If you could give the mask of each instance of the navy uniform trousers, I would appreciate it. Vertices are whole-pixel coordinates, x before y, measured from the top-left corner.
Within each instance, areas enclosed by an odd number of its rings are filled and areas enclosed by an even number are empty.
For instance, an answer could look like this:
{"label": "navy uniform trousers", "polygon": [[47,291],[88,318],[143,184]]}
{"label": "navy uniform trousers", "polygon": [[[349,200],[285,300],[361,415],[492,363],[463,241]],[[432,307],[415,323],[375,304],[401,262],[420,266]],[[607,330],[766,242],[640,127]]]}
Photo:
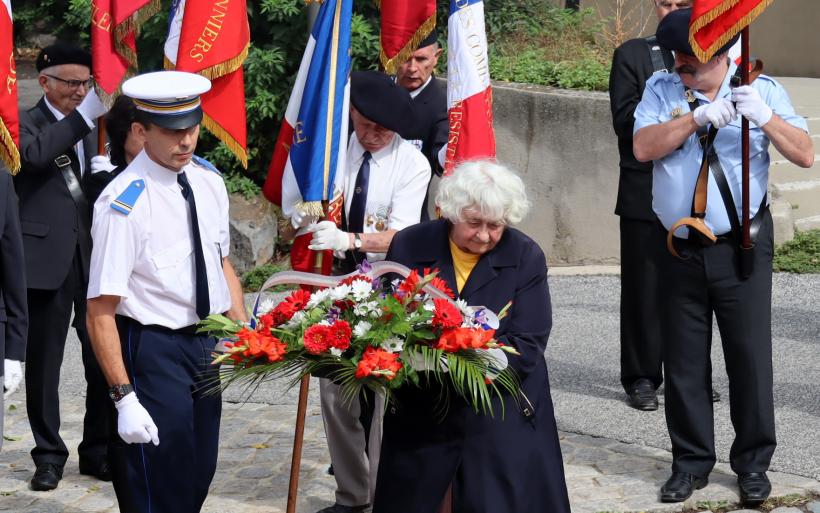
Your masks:
{"label": "navy uniform trousers", "polygon": [[215,342],[213,337],[194,334],[192,329],[174,330],[159,326],[145,326],[127,317],[117,316],[117,324],[122,345],[123,360],[139,401],[149,413],[157,426],[160,444],[126,444],[114,432],[109,450],[115,490],[121,513],[195,513],[201,510],[216,469],[221,408],[221,394],[213,388],[218,386],[218,367],[210,365]]}
{"label": "navy uniform trousers", "polygon": [[685,472],[703,477],[707,476],[715,465],[714,433],[710,353],[713,312],[719,328],[729,383],[731,421],[736,433],[730,452],[731,467],[736,473],[763,472],[767,470],[776,445],[773,401],[773,381],[771,327],[771,310],[773,231],[771,215],[766,210],[756,243],[753,275],[745,280],[740,278],[738,268],[738,246],[732,239],[722,238],[714,246],[701,246],[695,242],[678,241],[678,250],[687,260],[677,259],[667,252],[661,259],[662,306],[664,342],[665,400],[666,419],[673,449],[673,472]]}

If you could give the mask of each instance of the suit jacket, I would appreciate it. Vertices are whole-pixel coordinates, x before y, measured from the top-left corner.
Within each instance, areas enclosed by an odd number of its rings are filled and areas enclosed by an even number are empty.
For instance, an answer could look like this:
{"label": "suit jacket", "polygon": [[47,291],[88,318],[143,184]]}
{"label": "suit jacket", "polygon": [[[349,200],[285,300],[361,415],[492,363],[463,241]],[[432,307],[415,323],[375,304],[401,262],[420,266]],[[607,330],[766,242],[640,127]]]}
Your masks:
{"label": "suit jacket", "polygon": [[[495,248],[481,257],[459,296],[472,305],[483,305],[498,313],[508,301],[514,301],[509,316],[505,317],[496,333],[498,340],[517,348],[521,356],[509,356],[509,362],[521,380],[521,388],[530,404],[519,404],[511,397],[494,400],[495,417],[477,414],[464,402],[433,382],[422,388],[406,387],[395,392],[395,403],[385,414],[374,513],[435,513],[448,485],[454,483],[454,510],[474,513],[548,511],[552,513],[570,513],[544,354],[552,323],[545,256],[535,242],[517,230],[508,228]],[[455,274],[448,242],[450,224],[446,220],[438,220],[412,226],[396,234],[386,257],[415,269],[436,268],[452,290],[456,290]],[[436,398],[443,393],[451,394],[449,409],[443,417]]]}
{"label": "suit jacket", "polygon": [[[27,298],[25,277],[23,271],[24,265],[23,246],[18,211],[18,204],[11,177],[0,165],[0,363],[6,358],[21,361],[25,361],[26,342],[28,326]],[[0,365],[0,377],[4,372],[3,366]]]}
{"label": "suit jacket", "polygon": [[[71,160],[71,166],[79,181],[80,168],[74,145],[82,140],[84,144],[85,169],[90,171],[90,159],[96,152],[96,131],[92,131],[79,112],[75,111],[58,122],[41,97],[37,105],[22,113],[20,119],[20,149],[22,164],[21,171],[13,178],[20,204],[20,216],[26,259],[26,276],[28,287],[34,289],[55,290],[59,288],[67,276],[78,246],[80,251],[86,282],[91,248],[89,213],[86,205],[78,206],[71,195],[65,180],[54,161],[59,155],[67,155]],[[86,216],[85,222],[79,216]]]}
{"label": "suit jacket", "polygon": [[449,130],[446,83],[434,78],[412,101],[413,108],[416,115],[420,131],[422,146],[421,150],[430,163],[431,169],[434,173],[441,175],[442,169],[438,161],[438,152],[447,143]]}
{"label": "suit jacket", "polygon": [[[652,163],[643,163],[636,160],[632,151],[634,119],[634,112],[642,97],[646,81],[651,77],[654,71],[648,45],[644,37],[627,41],[615,50],[610,77],[610,95],[613,126],[618,139],[620,158],[620,174],[618,194],[615,213],[623,217],[653,221],[655,216],[652,208]],[[674,58],[669,50],[662,49],[664,60],[669,71],[674,68]]]}

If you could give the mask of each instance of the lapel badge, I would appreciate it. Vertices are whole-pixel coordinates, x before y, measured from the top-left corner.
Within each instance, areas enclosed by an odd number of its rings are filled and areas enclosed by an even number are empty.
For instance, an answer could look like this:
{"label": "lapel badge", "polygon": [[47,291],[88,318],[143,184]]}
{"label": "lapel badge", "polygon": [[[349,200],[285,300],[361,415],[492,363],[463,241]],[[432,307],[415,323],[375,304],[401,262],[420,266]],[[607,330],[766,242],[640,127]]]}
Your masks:
{"label": "lapel badge", "polygon": [[691,89],[687,89],[685,92],[685,98],[688,103],[694,103],[696,100],[694,93]]}
{"label": "lapel badge", "polygon": [[671,115],[672,119],[676,119],[682,116],[682,109],[679,105],[672,110]]}
{"label": "lapel badge", "polygon": [[366,226],[372,226],[374,223],[374,218],[372,214],[368,214],[365,219],[365,222]]}

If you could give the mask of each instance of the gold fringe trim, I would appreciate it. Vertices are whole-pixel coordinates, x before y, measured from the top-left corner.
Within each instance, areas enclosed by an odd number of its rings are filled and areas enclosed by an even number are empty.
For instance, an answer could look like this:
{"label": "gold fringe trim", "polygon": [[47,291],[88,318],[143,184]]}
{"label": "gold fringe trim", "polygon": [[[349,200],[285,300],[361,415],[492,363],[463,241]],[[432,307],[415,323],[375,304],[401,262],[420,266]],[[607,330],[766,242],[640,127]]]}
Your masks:
{"label": "gold fringe trim", "polygon": [[225,144],[228,149],[233,153],[240,162],[245,170],[248,168],[248,159],[246,150],[235,138],[219,125],[216,121],[203,111],[203,116],[202,125]]}
{"label": "gold fringe trim", "polygon": [[309,5],[314,3],[319,4],[321,4],[325,1],[323,0],[304,0],[305,5]]}
{"label": "gold fringe trim", "polygon": [[398,66],[408,60],[411,54],[415,51],[422,40],[429,36],[436,26],[436,12],[433,15],[423,22],[405,46],[394,57],[390,58],[385,54],[383,47],[380,50],[380,59],[386,73],[392,75],[396,74]]}
{"label": "gold fringe trim", "polygon": [[705,49],[701,48],[694,37],[695,33],[714,21],[734,7],[740,0],[734,0],[725,2],[716,8],[700,17],[690,28],[689,42],[695,54],[701,62],[706,62],[712,58],[717,50],[727,43],[744,28],[752,23],[774,0],[763,0],[747,14],[719,37],[709,48]]}
{"label": "gold fringe trim", "polygon": [[321,201],[315,201],[305,202],[303,201],[296,204],[296,208],[308,215],[319,217],[324,217],[325,213],[323,206]]}
{"label": "gold fringe trim", "polygon": [[16,175],[19,171],[21,166],[19,151],[10,133],[2,119],[0,119],[0,144],[2,144],[2,151],[0,151],[0,159],[2,160],[12,176]]}
{"label": "gold fringe trim", "polygon": [[114,28],[114,41],[115,50],[126,59],[130,66],[136,71],[138,66],[136,53],[124,43],[125,37],[133,31],[135,34],[135,39],[139,34],[140,28],[144,22],[160,11],[161,7],[161,0],[150,0],[147,4],[133,13],[121,23]]}
{"label": "gold fringe trim", "polygon": [[374,0],[375,7],[380,10],[381,10],[381,0]]}
{"label": "gold fringe trim", "polygon": [[211,80],[214,80],[225,75],[232,73],[241,67],[247,57],[249,49],[249,43],[248,42],[237,56],[205,69],[197,71],[197,73]]}
{"label": "gold fringe trim", "polygon": [[167,70],[174,70],[175,68],[175,63],[171,61],[168,57],[164,55],[163,59],[164,65],[164,69]]}

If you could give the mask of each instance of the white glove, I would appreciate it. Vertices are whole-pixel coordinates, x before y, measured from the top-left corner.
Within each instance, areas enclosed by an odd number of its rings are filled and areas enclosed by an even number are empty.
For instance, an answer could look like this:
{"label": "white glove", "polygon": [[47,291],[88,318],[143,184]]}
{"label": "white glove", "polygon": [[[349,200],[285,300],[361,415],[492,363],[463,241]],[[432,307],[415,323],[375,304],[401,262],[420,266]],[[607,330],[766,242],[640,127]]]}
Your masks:
{"label": "white glove", "polygon": [[736,106],[737,112],[759,127],[763,126],[770,121],[773,114],[772,110],[764,101],[757,90],[750,85],[735,87],[732,92],[732,100],[736,102]]}
{"label": "white glove", "polygon": [[101,116],[107,113],[108,109],[100,100],[95,90],[92,88],[87,94],[77,109],[81,114],[85,118],[86,122],[92,123]]}
{"label": "white glove", "polygon": [[4,391],[3,398],[7,398],[16,391],[19,387],[23,377],[21,362],[17,360],[4,359],[4,384],[3,382]]}
{"label": "white glove", "polygon": [[117,168],[111,162],[110,157],[103,155],[96,155],[91,160],[91,174],[104,171],[110,172]]}
{"label": "white glove", "polygon": [[294,229],[306,227],[317,222],[318,218],[317,216],[309,215],[304,212],[300,209],[296,208],[293,213],[291,217],[291,223]]}
{"label": "white glove", "polygon": [[709,104],[700,106],[694,110],[694,120],[698,126],[704,126],[710,122],[715,128],[720,129],[726,126],[737,117],[737,112],[731,100],[724,98],[720,98]]}
{"label": "white glove", "polygon": [[310,225],[307,230],[314,234],[308,249],[315,250],[323,250],[346,251],[350,248],[350,238],[348,233],[340,230],[333,221],[323,221],[316,224]]}
{"label": "white glove", "polygon": [[140,403],[135,393],[131,392],[115,403],[118,413],[118,432],[121,438],[127,443],[145,443],[152,442],[155,446],[159,446],[158,430],[150,415]]}
{"label": "white glove", "polygon": [[439,151],[437,157],[439,165],[443,168],[445,167],[447,152],[448,148],[448,144],[445,144]]}

